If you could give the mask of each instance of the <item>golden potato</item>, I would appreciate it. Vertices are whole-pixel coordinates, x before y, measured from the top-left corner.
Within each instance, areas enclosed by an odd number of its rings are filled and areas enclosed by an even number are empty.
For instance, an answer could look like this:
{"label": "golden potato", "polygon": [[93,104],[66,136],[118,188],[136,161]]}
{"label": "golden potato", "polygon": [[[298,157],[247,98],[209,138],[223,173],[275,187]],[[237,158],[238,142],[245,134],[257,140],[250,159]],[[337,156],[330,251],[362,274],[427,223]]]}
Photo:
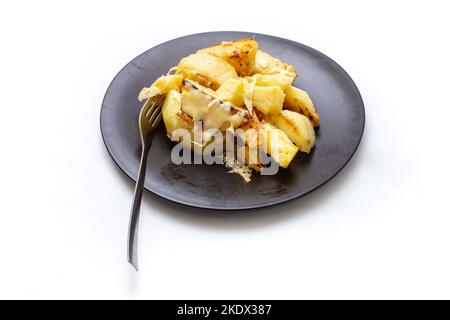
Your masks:
{"label": "golden potato", "polygon": [[276,74],[281,74],[293,78],[297,76],[296,69],[295,71],[294,67],[276,58],[265,52],[258,50],[256,54],[256,60],[255,65],[254,74],[269,74],[267,75]]}
{"label": "golden potato", "polygon": [[255,107],[264,114],[276,114],[282,110],[283,104],[285,98],[285,94],[279,86],[269,86],[265,87],[261,86],[255,86],[253,93],[252,100],[253,106]]}
{"label": "golden potato", "polygon": [[216,93],[220,98],[221,100],[230,102],[238,107],[244,107],[244,81],[241,79],[229,79],[224,82],[216,92]]}
{"label": "golden potato", "polygon": [[170,135],[175,129],[182,128],[190,130],[193,128],[193,120],[186,114],[181,110],[181,97],[180,93],[172,89],[167,95],[164,103],[162,107],[162,111],[163,119],[167,132]]}
{"label": "golden potato", "polygon": [[290,86],[286,92],[286,97],[284,103],[284,107],[289,110],[295,111],[304,115],[309,119],[314,127],[320,126],[320,120],[319,115],[309,95],[306,91],[300,89],[292,86]]}
{"label": "golden potato", "polygon": [[165,94],[172,90],[180,91],[181,83],[183,79],[183,75],[178,74],[174,75],[160,76],[149,88],[145,88],[141,90],[138,97],[139,101],[142,101],[157,95],[161,94]]}
{"label": "golden potato", "polygon": [[267,122],[263,122],[260,128],[261,132],[261,137],[262,145],[266,153],[268,153],[282,168],[287,168],[295,156],[299,149],[298,147],[294,145],[286,134],[286,133]]}
{"label": "golden potato", "polygon": [[[291,85],[294,79],[295,78],[279,74],[269,75],[261,75],[259,74],[253,77],[257,78],[256,79],[256,85],[261,86],[280,86],[283,91],[286,91]],[[249,77],[245,78],[249,81],[251,80],[251,77]]]}
{"label": "golden potato", "polygon": [[307,117],[299,113],[292,111],[287,110],[283,110],[279,113],[274,115],[269,116],[269,121],[282,131],[286,133],[290,140],[296,144],[302,152],[309,153],[313,147],[315,143],[315,132],[313,127],[311,123]]}
{"label": "golden potato", "polygon": [[253,71],[255,67],[255,61],[256,53],[258,49],[258,43],[253,39],[242,39],[238,40],[229,42],[223,42],[222,44],[203,49],[198,50],[197,53],[206,53],[211,54],[220,58],[226,61],[232,65],[235,69],[238,74],[242,76],[250,75]]}
{"label": "golden potato", "polygon": [[202,85],[216,90],[228,79],[239,78],[233,66],[221,59],[213,55],[205,53],[195,53],[197,54],[192,54],[182,59],[178,66],[177,72],[181,73],[186,78],[196,81]]}

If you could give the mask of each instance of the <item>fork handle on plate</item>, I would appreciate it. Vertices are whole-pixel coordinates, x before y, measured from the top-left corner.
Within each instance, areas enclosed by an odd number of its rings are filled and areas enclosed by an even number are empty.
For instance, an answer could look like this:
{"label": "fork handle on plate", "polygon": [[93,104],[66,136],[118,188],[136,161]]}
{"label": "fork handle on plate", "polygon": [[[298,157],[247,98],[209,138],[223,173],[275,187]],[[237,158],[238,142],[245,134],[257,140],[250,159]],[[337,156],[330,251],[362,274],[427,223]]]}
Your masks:
{"label": "fork handle on plate", "polygon": [[138,235],[138,227],[140,211],[142,197],[143,193],[145,177],[146,173],[146,166],[148,153],[153,139],[153,134],[151,134],[143,144],[139,173],[135,189],[134,196],[130,218],[128,234],[128,262],[138,271],[137,245]]}

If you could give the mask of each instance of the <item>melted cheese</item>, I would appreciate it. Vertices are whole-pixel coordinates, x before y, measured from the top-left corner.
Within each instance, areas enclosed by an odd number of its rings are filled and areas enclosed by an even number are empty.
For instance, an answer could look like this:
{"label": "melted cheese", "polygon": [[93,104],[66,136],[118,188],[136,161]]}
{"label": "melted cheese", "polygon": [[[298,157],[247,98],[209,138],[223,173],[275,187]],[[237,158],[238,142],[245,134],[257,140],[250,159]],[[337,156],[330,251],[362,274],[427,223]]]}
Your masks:
{"label": "melted cheese", "polygon": [[202,90],[202,87],[190,81],[184,81],[181,97],[181,105],[182,111],[189,115],[194,121],[202,121],[204,130],[213,129],[225,130],[229,128],[237,128],[248,120],[249,116],[247,111],[238,109],[227,102],[223,102],[213,94],[206,90]]}

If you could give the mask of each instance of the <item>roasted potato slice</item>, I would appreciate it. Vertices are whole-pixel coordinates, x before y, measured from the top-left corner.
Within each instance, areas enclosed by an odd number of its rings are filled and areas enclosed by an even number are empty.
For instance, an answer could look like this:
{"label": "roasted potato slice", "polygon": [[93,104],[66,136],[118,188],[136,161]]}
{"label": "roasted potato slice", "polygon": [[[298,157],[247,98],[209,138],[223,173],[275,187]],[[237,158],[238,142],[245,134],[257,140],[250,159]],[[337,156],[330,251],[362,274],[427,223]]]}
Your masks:
{"label": "roasted potato slice", "polygon": [[238,107],[244,107],[244,80],[240,79],[229,79],[224,82],[216,92],[219,97],[224,101],[230,102]]}
{"label": "roasted potato slice", "polygon": [[228,42],[223,42],[222,44],[198,50],[197,53],[206,53],[211,54],[220,58],[226,61],[234,67],[238,75],[245,76],[249,75],[253,72],[255,67],[255,63],[256,53],[258,49],[258,43],[253,39],[244,39]]}
{"label": "roasted potato slice", "polygon": [[183,79],[183,75],[178,74],[174,75],[161,76],[148,88],[143,88],[139,94],[138,99],[142,101],[157,95],[161,94],[165,94],[172,90],[180,91],[181,83]]}
{"label": "roasted potato slice", "polygon": [[296,145],[292,143],[286,133],[267,122],[263,122],[261,125],[261,139],[262,145],[267,154],[269,154],[282,168],[287,168],[295,156],[299,149]]}
{"label": "roasted potato slice", "polygon": [[254,74],[264,74],[268,75],[277,74],[281,74],[293,78],[297,76],[296,69],[295,71],[294,67],[276,58],[265,52],[258,50],[256,54],[256,60],[255,65]]}
{"label": "roasted potato slice", "polygon": [[233,66],[227,62],[213,55],[205,53],[195,53],[197,54],[192,54],[182,59],[178,65],[177,72],[181,73],[185,78],[193,80],[204,86],[217,90],[227,79],[237,79],[238,76]]}
{"label": "roasted potato slice", "polygon": [[290,86],[286,91],[286,96],[284,102],[284,106],[286,109],[300,113],[306,116],[311,122],[314,127],[320,126],[320,120],[319,115],[309,95],[306,91],[300,89],[293,86]]}
{"label": "roasted potato slice", "polygon": [[311,123],[307,117],[299,113],[293,111],[287,110],[282,110],[279,114],[271,115],[268,119],[271,123],[281,130],[286,133],[290,140],[296,144],[302,152],[309,153],[313,147],[315,143],[315,132],[313,127]]}
{"label": "roasted potato slice", "polygon": [[271,114],[276,114],[282,110],[283,104],[285,98],[285,94],[279,86],[269,86],[265,87],[261,86],[255,86],[253,93],[252,100],[253,105],[261,112],[266,115]]}
{"label": "roasted potato slice", "polygon": [[164,103],[162,109],[163,120],[168,134],[171,135],[174,130],[180,128],[191,130],[193,127],[193,120],[186,114],[181,110],[181,97],[180,93],[175,90],[171,90],[167,95]]}

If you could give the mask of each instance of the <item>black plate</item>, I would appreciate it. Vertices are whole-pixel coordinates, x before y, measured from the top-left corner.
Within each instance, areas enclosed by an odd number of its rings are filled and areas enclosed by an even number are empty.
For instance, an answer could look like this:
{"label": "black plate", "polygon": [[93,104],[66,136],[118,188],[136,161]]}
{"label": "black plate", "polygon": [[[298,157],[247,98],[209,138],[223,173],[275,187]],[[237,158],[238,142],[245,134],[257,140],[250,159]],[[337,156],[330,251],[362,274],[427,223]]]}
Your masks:
{"label": "black plate", "polygon": [[223,210],[237,210],[261,208],[285,202],[300,197],[324,184],[339,172],[348,162],[358,147],[364,129],[365,113],[362,98],[355,84],[347,73],[335,62],[320,52],[296,42],[268,35],[243,32],[211,32],[186,36],[166,42],[147,51],[135,58],[122,69],[113,80],[105,95],[101,112],[101,131],[106,147],[116,163],[131,179],[135,180],[138,172],[141,147],[138,126],[138,114],[142,105],[137,99],[138,92],[178,63],[181,58],[199,49],[230,40],[255,37],[261,49],[293,65],[299,74],[294,84],[309,92],[320,114],[322,124],[317,132],[316,147],[310,155],[298,154],[288,168],[273,176],[261,176],[255,174],[250,184],[245,184],[240,176],[228,173],[226,167],[219,165],[173,165],[170,158],[172,143],[167,139],[163,125],[158,129],[149,154],[145,184],[147,190],[161,197],[180,204],[201,208]]}

